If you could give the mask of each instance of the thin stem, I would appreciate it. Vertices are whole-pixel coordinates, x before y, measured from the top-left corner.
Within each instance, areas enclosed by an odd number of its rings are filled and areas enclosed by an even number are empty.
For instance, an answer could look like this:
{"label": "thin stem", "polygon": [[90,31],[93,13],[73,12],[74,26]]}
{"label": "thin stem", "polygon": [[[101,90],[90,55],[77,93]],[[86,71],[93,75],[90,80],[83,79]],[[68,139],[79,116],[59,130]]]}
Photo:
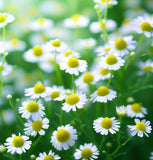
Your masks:
{"label": "thin stem", "polygon": [[4,157],[6,157],[12,160],[16,160],[14,158],[10,156],[5,153],[3,153]]}
{"label": "thin stem", "polygon": [[111,74],[108,82],[106,86],[107,87],[108,87],[111,81],[112,77],[112,72],[111,70]]}
{"label": "thin stem", "polygon": [[22,160],[22,155],[19,155],[20,160]]}
{"label": "thin stem", "polygon": [[108,107],[106,102],[104,105],[105,113],[105,117],[109,116],[108,115]]}
{"label": "thin stem", "polygon": [[36,140],[32,145],[32,147],[36,145],[42,137],[42,135],[39,135],[39,136]]}
{"label": "thin stem", "polygon": [[60,117],[60,127],[62,124],[63,112],[62,108],[61,110]]}
{"label": "thin stem", "polygon": [[118,134],[118,144],[120,144],[121,133],[121,129],[122,117],[120,116],[119,118],[120,126]]}
{"label": "thin stem", "polygon": [[105,136],[103,134],[101,142],[98,148],[99,148],[100,151],[101,149],[105,139]]}
{"label": "thin stem", "polygon": [[72,73],[72,78],[73,90],[74,94],[75,92],[75,84],[74,79],[74,75]]}
{"label": "thin stem", "polygon": [[96,109],[96,111],[95,118],[99,117],[101,112],[102,104],[103,103],[97,102]]}

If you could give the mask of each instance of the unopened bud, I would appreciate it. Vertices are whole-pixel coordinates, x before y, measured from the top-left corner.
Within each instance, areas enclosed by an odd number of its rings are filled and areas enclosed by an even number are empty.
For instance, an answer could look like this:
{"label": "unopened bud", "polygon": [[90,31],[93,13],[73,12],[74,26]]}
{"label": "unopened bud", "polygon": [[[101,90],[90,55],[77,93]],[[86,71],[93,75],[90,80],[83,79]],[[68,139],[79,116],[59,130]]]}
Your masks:
{"label": "unopened bud", "polygon": [[112,147],[112,143],[111,142],[107,142],[106,145],[107,148],[111,148]]}
{"label": "unopened bud", "polygon": [[35,155],[31,155],[30,158],[33,160],[37,159],[36,158],[36,156]]}
{"label": "unopened bud", "polygon": [[96,6],[95,4],[94,9],[99,10],[99,6],[97,4]]}
{"label": "unopened bud", "polygon": [[6,151],[6,147],[4,145],[0,145],[0,152],[5,152]]}
{"label": "unopened bud", "polygon": [[130,103],[134,103],[134,101],[135,101],[133,97],[128,97],[127,99],[127,103],[132,104]]}
{"label": "unopened bud", "polygon": [[135,56],[135,52],[131,52],[130,55],[130,57],[134,57]]}
{"label": "unopened bud", "polygon": [[12,99],[12,95],[8,94],[7,97],[8,100],[11,100]]}
{"label": "unopened bud", "polygon": [[127,114],[127,110],[125,106],[118,106],[120,107],[116,107],[116,112],[118,115],[118,116],[122,117],[126,115]]}

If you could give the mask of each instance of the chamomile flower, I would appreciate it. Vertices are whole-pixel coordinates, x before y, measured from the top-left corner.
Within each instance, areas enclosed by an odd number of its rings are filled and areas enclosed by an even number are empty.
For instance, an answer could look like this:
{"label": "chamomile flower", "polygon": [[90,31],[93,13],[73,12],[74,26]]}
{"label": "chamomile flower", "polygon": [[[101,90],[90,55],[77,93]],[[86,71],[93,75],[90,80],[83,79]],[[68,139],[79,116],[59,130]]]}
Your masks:
{"label": "chamomile flower", "polygon": [[37,19],[38,20],[32,22],[30,26],[32,30],[36,31],[40,30],[44,30],[49,29],[53,26],[53,21],[49,19],[44,18],[41,18]]}
{"label": "chamomile flower", "polygon": [[153,31],[152,33],[153,29],[152,30],[153,26],[153,17],[149,16],[148,14],[144,14],[144,16],[140,16],[135,19],[134,19],[132,24],[133,28],[132,29],[139,34],[143,34],[147,37],[149,38],[149,37],[153,36]]}
{"label": "chamomile flower", "polygon": [[148,72],[153,72],[153,61],[149,60],[148,60],[144,62],[139,62],[138,65],[138,67],[142,70],[137,73],[140,75],[142,75]]}
{"label": "chamomile flower", "polygon": [[126,115],[127,113],[127,106],[126,108],[123,104],[122,106],[117,106],[116,108],[116,112],[118,115],[118,116],[122,117]]}
{"label": "chamomile flower", "polygon": [[67,28],[72,28],[83,27],[87,27],[89,23],[89,18],[85,16],[77,14],[75,14],[70,18],[66,18],[63,23],[63,25]]}
{"label": "chamomile flower", "polygon": [[127,105],[127,114],[128,116],[134,118],[132,117],[143,118],[147,113],[147,109],[141,106],[140,103],[134,103],[131,105]]}
{"label": "chamomile flower", "polygon": [[9,23],[13,22],[15,19],[15,18],[12,14],[8,13],[1,13],[0,11],[0,28],[4,27],[5,26]]}
{"label": "chamomile flower", "polygon": [[62,158],[57,155],[55,155],[55,154],[51,149],[47,155],[46,152],[41,153],[40,152],[39,157],[36,158],[36,160],[57,160]]}
{"label": "chamomile flower", "polygon": [[49,87],[45,87],[44,84],[40,83],[42,82],[37,82],[34,87],[30,88],[26,88],[25,91],[25,96],[30,96],[31,99],[37,99],[41,97],[42,98],[44,98],[48,95],[49,91]]}
{"label": "chamomile flower", "polygon": [[116,121],[115,118],[116,117],[107,118],[109,117],[102,118],[104,117],[99,117],[98,119],[94,120],[93,125],[93,127],[97,133],[99,133],[103,135],[108,135],[109,131],[111,134],[115,134],[117,130],[118,132],[120,127],[119,125],[120,124],[117,119]]}
{"label": "chamomile flower", "polygon": [[117,5],[119,3],[115,0],[93,0],[93,1],[101,6],[107,7],[105,6],[112,7],[113,5]]}
{"label": "chamomile flower", "polygon": [[28,121],[29,122],[25,123],[25,127],[27,127],[23,130],[25,131],[25,135],[30,135],[35,137],[37,134],[38,132],[40,136],[41,135],[44,135],[45,133],[44,129],[48,129],[49,127],[49,120],[46,118],[42,119],[39,119],[32,122],[33,121],[28,120]]}
{"label": "chamomile flower", "polygon": [[5,62],[4,65],[1,61],[0,63],[0,72],[2,76],[6,76],[9,75],[12,71],[13,70],[13,66],[6,63],[8,62]]}
{"label": "chamomile flower", "polygon": [[94,144],[90,143],[85,143],[84,145],[80,145],[79,149],[76,149],[75,153],[74,154],[74,158],[77,159],[87,160],[87,159],[91,160],[98,159],[99,152],[97,148]]}
{"label": "chamomile flower", "polygon": [[71,57],[69,58],[65,58],[65,59],[63,58],[62,62],[59,63],[60,67],[61,70],[65,70],[66,73],[73,74],[77,76],[78,74],[79,76],[79,72],[83,72],[86,71],[87,66],[87,62],[84,60],[79,60],[79,59],[75,57]]}
{"label": "chamomile flower", "polygon": [[98,53],[98,56],[102,56],[111,54],[112,53],[111,50],[111,45],[107,43],[108,44],[103,45],[105,46],[100,46],[95,49],[95,52]]}
{"label": "chamomile flower", "polygon": [[91,99],[90,100],[94,102],[92,103],[96,102],[100,102],[107,103],[107,101],[109,101],[113,100],[116,96],[117,92],[116,94],[116,91],[109,89],[108,88],[104,86],[100,86],[92,95],[91,93]]}
{"label": "chamomile flower", "polygon": [[28,142],[29,138],[30,137],[24,136],[19,133],[19,136],[17,136],[14,134],[11,135],[13,136],[6,139],[6,143],[4,143],[4,144],[8,150],[6,151],[9,152],[12,154],[14,154],[16,152],[17,154],[21,154],[30,148],[30,146],[32,143],[33,142],[29,141]]}
{"label": "chamomile flower", "polygon": [[131,36],[119,37],[114,40],[110,41],[109,42],[111,46],[112,44],[112,53],[113,51],[116,55],[121,56],[127,55],[129,53],[129,49],[131,51],[135,49],[136,47],[136,41],[131,40],[133,39],[133,36],[129,35]]}
{"label": "chamomile flower", "polygon": [[56,101],[60,101],[64,100],[66,96],[65,93],[66,92],[63,87],[64,86],[52,86],[54,87],[50,87],[48,96],[44,99],[47,101],[53,100]]}
{"label": "chamomile flower", "polygon": [[75,140],[79,139],[78,138],[76,129],[74,129],[71,125],[67,124],[66,126],[61,126],[57,128],[57,131],[54,131],[52,136],[51,138],[51,142],[54,147],[58,150],[63,150],[61,149],[68,150],[71,145],[71,147],[75,144]]}
{"label": "chamomile flower", "polygon": [[124,59],[121,59],[121,57],[113,55],[114,54],[111,54],[104,57],[101,57],[100,66],[103,68],[110,70],[116,70],[120,69],[120,67],[124,65],[125,61]]}
{"label": "chamomile flower", "polygon": [[44,116],[45,114],[43,110],[45,109],[41,102],[41,100],[38,101],[38,102],[31,100],[32,101],[28,100],[30,101],[25,101],[21,104],[23,105],[19,107],[19,113],[22,114],[21,116],[26,119],[29,119],[30,117],[34,120],[39,119],[39,118]]}
{"label": "chamomile flower", "polygon": [[151,133],[152,127],[151,129],[150,122],[151,121],[147,121],[144,119],[140,121],[139,119],[135,119],[135,123],[137,124],[133,125],[128,125],[128,126],[131,131],[131,136],[135,136],[136,135],[140,137],[143,137],[143,133],[144,134],[148,137],[149,137],[148,134],[149,133]]}
{"label": "chamomile flower", "polygon": [[87,101],[86,95],[81,93],[75,93],[68,95],[68,97],[66,99],[66,101],[63,105],[62,110],[66,110],[64,111],[69,112],[72,108],[72,111],[76,111],[76,108],[80,108],[79,109],[84,107],[84,106]]}

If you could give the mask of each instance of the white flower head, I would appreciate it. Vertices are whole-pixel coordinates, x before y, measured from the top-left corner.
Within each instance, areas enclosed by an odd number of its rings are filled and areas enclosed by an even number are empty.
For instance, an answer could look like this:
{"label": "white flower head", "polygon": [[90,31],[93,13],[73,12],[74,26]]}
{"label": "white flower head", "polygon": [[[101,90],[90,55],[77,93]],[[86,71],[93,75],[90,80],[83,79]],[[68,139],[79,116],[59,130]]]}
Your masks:
{"label": "white flower head", "polygon": [[120,127],[119,125],[120,124],[117,119],[116,121],[115,118],[116,117],[107,118],[109,117],[102,118],[104,117],[99,117],[98,119],[94,120],[93,125],[93,127],[97,133],[99,133],[103,135],[108,135],[109,131],[111,134],[115,134],[117,130],[118,132]]}
{"label": "white flower head", "polygon": [[128,125],[129,128],[131,132],[131,136],[135,136],[137,133],[137,136],[142,137],[143,137],[143,133],[144,134],[148,137],[149,137],[148,134],[149,133],[151,133],[152,127],[151,129],[150,122],[151,121],[147,121],[144,119],[140,121],[139,119],[135,119],[135,123],[137,124],[133,125]]}
{"label": "white flower head", "polygon": [[105,6],[109,7],[113,7],[111,6],[116,5],[118,4],[117,0],[93,0],[94,2],[103,7],[107,7]]}
{"label": "white flower head", "polygon": [[11,135],[13,136],[6,139],[6,143],[4,143],[4,144],[8,150],[6,151],[9,152],[12,154],[14,154],[16,152],[17,154],[21,154],[30,148],[30,146],[32,143],[33,142],[29,141],[28,142],[29,138],[30,137],[24,136],[19,133],[19,136],[17,136],[14,134]]}
{"label": "white flower head", "polygon": [[91,93],[91,99],[90,100],[94,102],[100,102],[107,103],[108,101],[112,101],[116,96],[117,92],[116,94],[116,91],[109,89],[108,88],[104,86],[100,86],[92,95]]}
{"label": "white flower head", "polygon": [[138,72],[139,75],[143,75],[148,72],[153,72],[153,61],[149,59],[150,60],[148,60],[144,62],[140,62],[136,65],[138,65],[138,67],[142,70]]}
{"label": "white flower head", "polygon": [[64,111],[69,112],[72,108],[72,111],[76,111],[76,108],[80,108],[79,109],[84,107],[84,106],[87,101],[86,95],[81,93],[75,93],[68,95],[68,97],[66,99],[66,101],[63,105],[62,110],[66,110]]}
{"label": "white flower head", "polygon": [[95,52],[98,53],[98,56],[105,56],[111,54],[112,53],[111,49],[112,51],[112,45],[111,45],[108,43],[103,46],[100,46],[95,49]]}
{"label": "white flower head", "polygon": [[3,76],[7,76],[8,75],[12,72],[13,68],[13,66],[8,64],[7,63],[6,61],[3,65],[3,62],[0,62],[0,74]]}
{"label": "white flower head", "polygon": [[89,159],[90,160],[98,159],[99,152],[97,148],[94,144],[90,143],[85,143],[84,145],[80,145],[79,149],[76,149],[76,152],[74,154],[75,159],[80,159],[85,160]]}
{"label": "white flower head", "polygon": [[75,140],[79,139],[78,138],[77,134],[76,129],[73,128],[73,127],[68,124],[69,125],[63,126],[61,126],[57,128],[57,131],[54,131],[52,136],[51,138],[51,142],[54,147],[58,150],[63,150],[61,149],[68,150],[71,145],[71,147],[75,144]]}
{"label": "white flower head", "polygon": [[45,114],[43,110],[45,109],[43,105],[42,104],[41,100],[38,101],[38,102],[31,100],[32,101],[28,100],[30,101],[26,101],[21,104],[23,105],[19,107],[19,113],[22,114],[21,116],[26,119],[29,119],[30,117],[34,120],[39,119],[39,118],[44,116]]}

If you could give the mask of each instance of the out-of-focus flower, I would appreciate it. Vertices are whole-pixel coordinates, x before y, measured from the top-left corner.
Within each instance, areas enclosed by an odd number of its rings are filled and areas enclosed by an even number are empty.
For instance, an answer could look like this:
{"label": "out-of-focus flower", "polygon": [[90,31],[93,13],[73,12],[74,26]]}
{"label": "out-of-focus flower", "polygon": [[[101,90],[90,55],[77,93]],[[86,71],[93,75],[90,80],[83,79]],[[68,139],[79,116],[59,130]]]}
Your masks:
{"label": "out-of-focus flower", "polygon": [[153,61],[151,61],[150,59],[144,62],[140,62],[136,65],[142,70],[137,73],[140,75],[144,75],[146,73],[153,72]]}
{"label": "out-of-focus flower", "polygon": [[123,106],[117,106],[116,108],[116,112],[118,115],[118,116],[122,117],[126,115],[127,113],[127,108],[126,107],[122,105]]}
{"label": "out-of-focus flower", "polygon": [[102,6],[103,7],[107,7],[105,6],[109,7],[113,7],[111,6],[116,5],[119,3],[115,0],[92,0],[100,6],[101,7]]}
{"label": "out-of-focus flower", "polygon": [[13,68],[13,66],[6,63],[8,62],[5,62],[4,65],[1,61],[0,63],[0,72],[2,76],[6,76],[12,72]]}

